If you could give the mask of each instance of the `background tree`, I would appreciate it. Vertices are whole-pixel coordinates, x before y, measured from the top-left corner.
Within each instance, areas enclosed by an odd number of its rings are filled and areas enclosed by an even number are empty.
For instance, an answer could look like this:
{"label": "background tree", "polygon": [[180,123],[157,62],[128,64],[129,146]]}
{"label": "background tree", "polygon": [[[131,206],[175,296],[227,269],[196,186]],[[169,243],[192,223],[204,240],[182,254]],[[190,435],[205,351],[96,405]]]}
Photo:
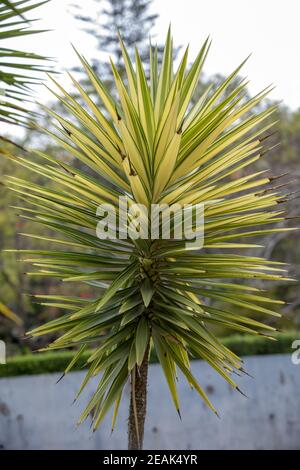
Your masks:
{"label": "background tree", "polygon": [[[23,125],[27,123],[27,119],[29,114],[28,109],[23,105],[29,100],[30,92],[30,85],[34,84],[39,78],[38,73],[46,70],[43,64],[46,59],[42,56],[26,51],[22,51],[5,47],[8,39],[40,33],[41,31],[32,29],[29,20],[25,17],[28,12],[30,12],[46,2],[39,2],[28,0],[18,1],[0,0],[0,56],[1,60],[0,73],[0,123],[19,125]],[[0,275],[0,279],[8,281],[3,285],[8,285],[15,291],[15,296],[18,300],[17,305],[17,309],[20,314],[22,310],[21,305],[20,289],[14,289],[18,283],[18,269],[13,270],[6,268],[7,264],[0,260],[1,271]],[[1,199],[0,216],[0,224],[1,228],[0,237],[0,247],[3,239],[11,235],[9,220],[11,218],[7,215],[6,194],[3,194]],[[13,320],[20,324],[20,318],[15,315],[7,306],[0,302],[0,313]],[[12,142],[2,134],[0,136],[0,153],[6,154],[9,150],[9,147]],[[1,291],[3,286],[1,281]]]}

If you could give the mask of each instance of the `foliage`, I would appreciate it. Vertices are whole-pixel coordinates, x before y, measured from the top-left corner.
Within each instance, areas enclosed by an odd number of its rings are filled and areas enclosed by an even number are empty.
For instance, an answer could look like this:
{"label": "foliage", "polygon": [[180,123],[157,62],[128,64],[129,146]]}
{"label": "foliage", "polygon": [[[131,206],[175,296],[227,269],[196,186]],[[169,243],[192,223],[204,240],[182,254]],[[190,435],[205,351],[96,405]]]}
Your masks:
{"label": "foliage", "polygon": [[[36,54],[8,48],[1,41],[0,51],[1,64],[0,69],[0,93],[1,97],[0,102],[0,122],[11,124],[24,124],[29,114],[23,103],[28,100],[29,94],[29,86],[35,82],[38,78],[36,73],[44,70],[43,66],[37,65],[38,62],[46,60],[45,58]],[[40,6],[46,2],[33,2],[29,0],[14,1],[2,0],[0,3],[0,40],[2,41],[27,35],[39,33],[40,31],[29,28],[29,23],[24,15],[28,12]],[[0,301],[0,313],[19,324],[22,323],[19,317],[9,308]],[[5,153],[7,144],[11,141],[0,135],[1,143],[1,153]]]}
{"label": "foliage", "polygon": [[[24,260],[37,268],[28,276],[55,277],[66,283],[86,283],[98,288],[97,297],[85,300],[78,296],[38,295],[44,306],[56,306],[68,311],[58,318],[33,330],[30,334],[37,336],[58,332],[62,335],[49,345],[50,350],[79,346],[69,369],[79,360],[89,346],[96,346],[88,359],[89,368],[79,394],[92,376],[103,372],[97,390],[80,418],[80,423],[93,411],[93,428],[98,426],[113,404],[115,408],[113,426],[124,386],[130,376],[133,384],[150,341],[159,359],[176,409],[180,409],[176,386],[178,368],[211,409],[218,413],[191,372],[190,358],[199,357],[207,361],[234,389],[239,390],[231,375],[233,371],[244,372],[239,357],[222,343],[212,331],[212,326],[219,325],[241,332],[269,337],[276,329],[262,322],[257,316],[281,316],[276,309],[284,303],[270,297],[260,289],[249,285],[250,281],[265,280],[272,281],[289,280],[281,263],[250,255],[235,254],[235,250],[257,248],[256,244],[246,241],[250,237],[287,230],[272,225],[285,220],[282,204],[287,197],[272,187],[273,177],[257,172],[233,179],[234,175],[261,158],[266,150],[260,137],[272,124],[263,122],[276,110],[273,106],[249,115],[250,111],[267,95],[268,89],[243,102],[245,82],[239,84],[228,94],[224,93],[240,71],[241,65],[211,95],[189,107],[209,48],[209,41],[205,42],[193,64],[186,73],[188,54],[186,50],[176,72],[173,72],[172,39],[168,31],[162,66],[159,72],[155,50],[151,49],[151,71],[149,84],[137,50],[135,69],[122,42],[121,47],[128,79],[128,89],[112,62],[112,69],[119,98],[115,100],[83,57],[79,55],[82,64],[102,103],[103,108],[97,107],[78,83],[72,80],[89,110],[79,104],[57,83],[62,96],[56,95],[73,117],[69,121],[48,109],[49,114],[58,120],[57,132],[51,136],[86,166],[85,171],[38,150],[36,160],[20,156],[15,158],[16,163],[56,184],[56,188],[10,176],[7,180],[8,186],[31,205],[23,208],[25,217],[53,230],[57,235],[46,241],[57,243],[58,250],[23,250]],[[108,240],[100,240],[95,234],[97,222],[96,209],[101,202],[110,203],[117,210],[119,196],[127,196],[129,204],[172,203],[188,204],[205,203],[205,250],[195,251],[186,245],[186,240]],[[211,307],[209,300],[221,300],[225,305],[221,308]]]}

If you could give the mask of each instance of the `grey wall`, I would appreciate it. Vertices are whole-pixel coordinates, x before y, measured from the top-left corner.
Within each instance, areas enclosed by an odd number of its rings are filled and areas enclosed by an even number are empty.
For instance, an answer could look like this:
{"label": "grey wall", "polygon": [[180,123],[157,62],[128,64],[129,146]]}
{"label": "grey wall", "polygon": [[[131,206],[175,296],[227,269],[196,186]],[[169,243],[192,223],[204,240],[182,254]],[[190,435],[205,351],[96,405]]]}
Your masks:
{"label": "grey wall", "polygon": [[[248,399],[235,392],[204,363],[199,361],[193,363],[193,370],[220,413],[221,419],[217,418],[202,402],[195,391],[189,389],[184,380],[179,380],[179,392],[181,397],[183,418],[181,422],[169,399],[167,387],[158,365],[152,365],[150,370],[148,412],[145,437],[145,448],[150,449],[300,449],[300,367],[292,364],[290,355],[245,357],[245,367],[255,378],[246,377],[238,378],[240,388],[248,395]],[[59,374],[0,379],[0,447],[8,449],[125,449],[128,399],[128,389],[121,404],[117,427],[110,438],[110,418],[106,420],[101,428],[93,434],[89,430],[89,422],[77,427],[75,423],[96,383],[94,381],[77,404],[72,405],[73,399],[84,373],[70,373],[64,380],[56,384]]]}

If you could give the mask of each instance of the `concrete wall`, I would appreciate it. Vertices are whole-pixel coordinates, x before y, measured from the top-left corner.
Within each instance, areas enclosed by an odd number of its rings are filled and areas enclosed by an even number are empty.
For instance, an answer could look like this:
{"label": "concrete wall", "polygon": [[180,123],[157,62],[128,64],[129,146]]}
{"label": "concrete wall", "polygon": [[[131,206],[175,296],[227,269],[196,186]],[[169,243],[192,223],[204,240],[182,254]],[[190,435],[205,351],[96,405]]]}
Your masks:
{"label": "concrete wall", "polygon": [[[149,397],[145,439],[145,448],[150,449],[300,449],[300,367],[292,364],[290,355],[245,357],[245,367],[254,378],[246,377],[238,378],[240,388],[248,395],[248,399],[235,392],[204,363],[199,361],[193,363],[193,370],[221,414],[220,420],[202,403],[195,391],[189,389],[184,380],[179,380],[179,389],[182,405],[182,423],[179,419],[169,399],[167,387],[158,365],[151,365],[150,376]],[[7,449],[125,449],[128,399],[128,389],[121,404],[117,428],[110,438],[110,419],[106,420],[101,428],[93,434],[89,431],[89,423],[76,427],[75,423],[89,396],[96,385],[95,380],[77,403],[72,405],[73,398],[85,373],[76,372],[70,374],[56,385],[59,374],[0,379],[0,447]]]}

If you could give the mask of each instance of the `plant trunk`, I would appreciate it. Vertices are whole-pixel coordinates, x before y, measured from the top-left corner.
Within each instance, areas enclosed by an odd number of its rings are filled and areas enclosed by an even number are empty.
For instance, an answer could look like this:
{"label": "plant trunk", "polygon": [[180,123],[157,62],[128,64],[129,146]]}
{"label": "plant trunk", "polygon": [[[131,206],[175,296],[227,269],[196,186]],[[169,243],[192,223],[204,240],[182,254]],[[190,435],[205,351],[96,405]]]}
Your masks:
{"label": "plant trunk", "polygon": [[149,346],[148,344],[143,361],[140,367],[136,366],[131,375],[131,391],[130,404],[128,428],[128,450],[140,450],[143,448],[144,428],[146,414],[147,396],[147,381],[148,375],[149,353]]}

